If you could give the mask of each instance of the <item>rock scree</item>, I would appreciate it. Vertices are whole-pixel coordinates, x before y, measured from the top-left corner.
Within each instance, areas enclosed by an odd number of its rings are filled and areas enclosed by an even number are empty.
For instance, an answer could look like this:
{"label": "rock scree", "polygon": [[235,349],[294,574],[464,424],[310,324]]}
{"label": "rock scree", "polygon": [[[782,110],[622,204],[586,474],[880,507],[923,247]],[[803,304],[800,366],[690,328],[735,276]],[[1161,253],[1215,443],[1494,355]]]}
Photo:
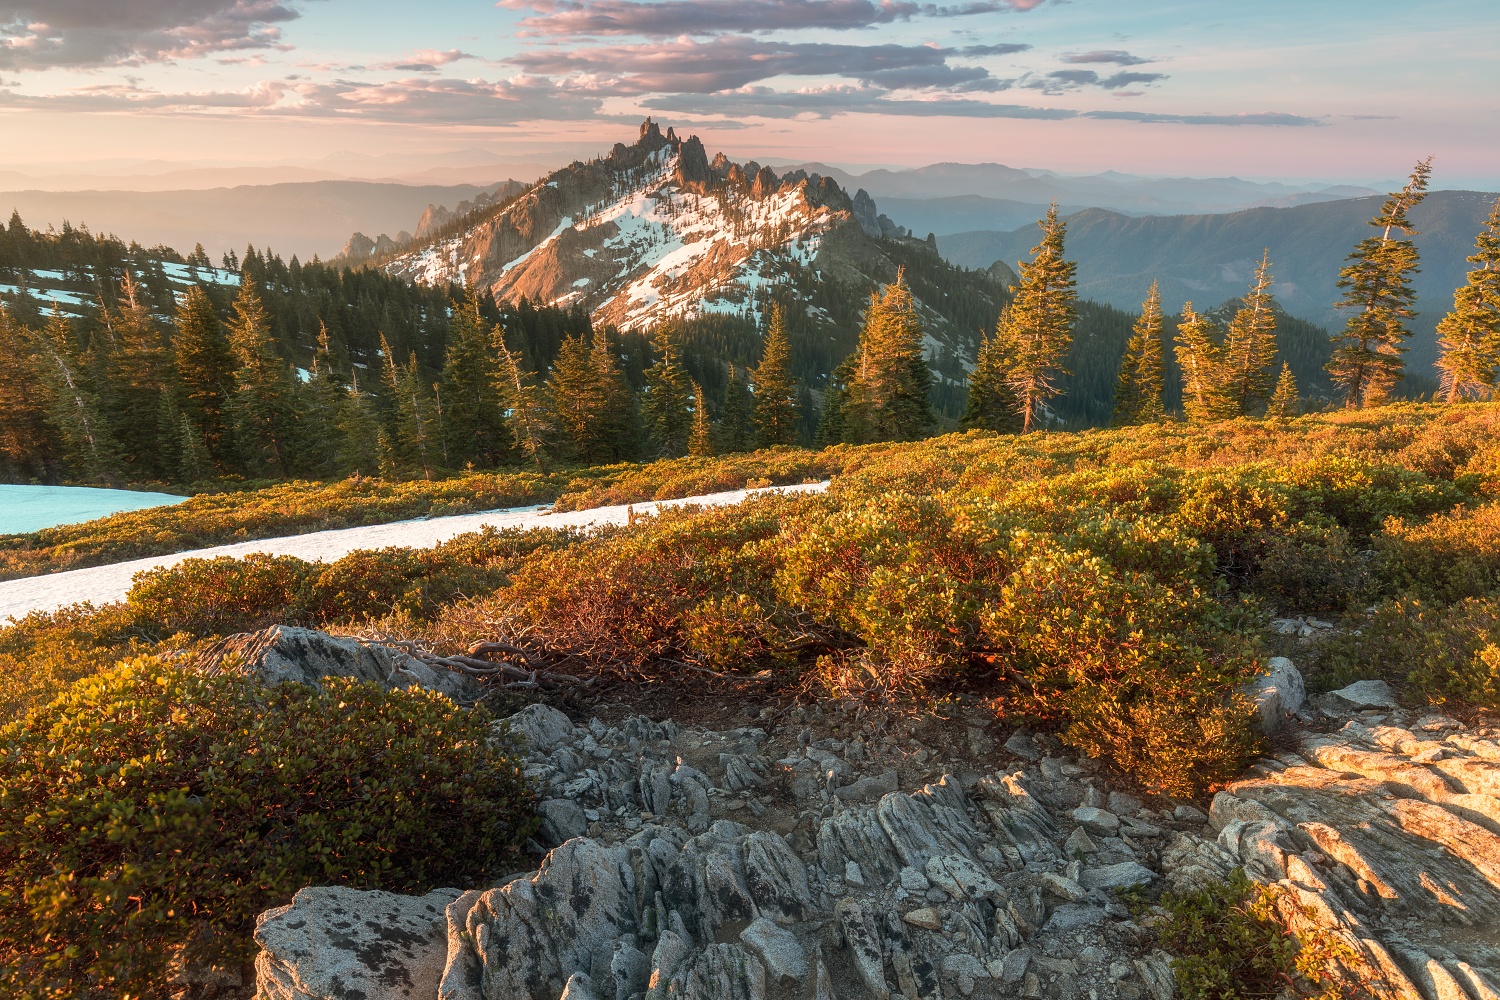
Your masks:
{"label": "rock scree", "polygon": [[[1489,1000],[1500,995],[1500,756],[1495,732],[1469,729],[1426,711],[1352,709],[1349,699],[1328,694],[1276,710],[1294,730],[1296,748],[1265,760],[1214,799],[1210,811],[1109,788],[1091,762],[1068,757],[1053,736],[1019,731],[1000,745],[976,708],[931,723],[945,740],[895,726],[885,735],[816,709],[796,709],[781,725],[715,730],[638,717],[576,724],[557,709],[534,704],[503,723],[524,745],[524,770],[541,791],[551,849],[537,870],[513,874],[484,889],[440,891],[393,909],[386,894],[311,888],[261,920],[258,998],[335,1000],[417,996],[393,969],[401,964],[424,1000],[862,1000],[1017,997],[1033,1000],[1167,1000],[1177,992],[1169,959],[1117,894],[1120,889],[1188,891],[1244,868],[1255,879],[1282,885],[1303,909],[1291,916],[1342,937],[1357,957],[1340,974],[1383,998]],[[422,942],[369,949],[373,936],[335,945],[334,900],[370,930],[427,922]],[[306,920],[296,936],[278,929]],[[427,906],[445,900],[440,921]]]}

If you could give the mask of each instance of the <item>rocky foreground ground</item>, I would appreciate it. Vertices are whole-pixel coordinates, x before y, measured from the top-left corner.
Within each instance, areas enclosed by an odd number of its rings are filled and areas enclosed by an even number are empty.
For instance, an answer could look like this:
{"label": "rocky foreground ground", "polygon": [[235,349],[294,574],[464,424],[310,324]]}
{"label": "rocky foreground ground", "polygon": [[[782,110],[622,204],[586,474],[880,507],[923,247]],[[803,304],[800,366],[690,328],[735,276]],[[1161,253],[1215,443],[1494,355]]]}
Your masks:
{"label": "rocky foreground ground", "polygon": [[[712,1000],[992,997],[1165,1000],[1176,993],[1168,958],[1127,902],[1224,879],[1234,867],[1291,890],[1296,920],[1334,932],[1356,955],[1343,970],[1347,995],[1360,983],[1372,996],[1450,1000],[1500,999],[1500,748],[1495,731],[1469,728],[1441,715],[1397,709],[1383,685],[1368,681],[1303,704],[1292,665],[1279,660],[1262,711],[1286,748],[1214,798],[1209,809],[1112,790],[1090,761],[1072,758],[1051,737],[998,729],[978,708],[922,723],[809,709],[724,730],[634,716],[576,721],[554,708],[532,704],[506,724],[525,747],[526,769],[543,793],[544,841],[553,847],[535,871],[518,872],[483,890],[442,889],[421,897],[312,886],[259,921],[256,996],[268,1000],[626,1000],[673,997]],[[263,673],[286,672],[285,645],[326,673],[346,669],[410,683],[427,676],[396,654],[293,629],[256,645]]]}

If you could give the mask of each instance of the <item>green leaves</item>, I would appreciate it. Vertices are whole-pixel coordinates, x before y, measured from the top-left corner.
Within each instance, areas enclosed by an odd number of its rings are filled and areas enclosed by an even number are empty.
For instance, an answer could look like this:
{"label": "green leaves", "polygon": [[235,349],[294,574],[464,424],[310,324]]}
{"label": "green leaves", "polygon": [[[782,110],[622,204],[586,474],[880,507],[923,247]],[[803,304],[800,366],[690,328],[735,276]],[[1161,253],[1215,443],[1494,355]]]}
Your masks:
{"label": "green leaves", "polygon": [[[159,660],[143,657],[81,682],[59,699],[0,732],[0,988],[17,997],[65,997],[90,991],[145,994],[158,989],[179,947],[190,957],[243,961],[256,915],[306,885],[332,883],[405,892],[472,883],[503,861],[531,833],[530,792],[481,711],[461,712],[441,696],[328,679],[321,691],[293,684],[267,690],[238,678],[202,676]],[[40,750],[65,745],[72,767]],[[126,726],[100,724],[100,715],[129,720]]]}

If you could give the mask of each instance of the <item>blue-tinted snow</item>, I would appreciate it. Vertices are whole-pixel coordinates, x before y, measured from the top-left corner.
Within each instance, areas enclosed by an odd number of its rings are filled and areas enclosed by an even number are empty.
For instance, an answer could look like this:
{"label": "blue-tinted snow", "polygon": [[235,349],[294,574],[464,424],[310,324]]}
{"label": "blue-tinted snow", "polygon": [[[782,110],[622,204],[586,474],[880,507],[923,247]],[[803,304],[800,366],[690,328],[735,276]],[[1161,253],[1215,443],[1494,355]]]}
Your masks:
{"label": "blue-tinted snow", "polygon": [[83,487],[0,485],[0,534],[21,533],[59,525],[83,522],[120,512],[178,503],[187,498],[168,494]]}

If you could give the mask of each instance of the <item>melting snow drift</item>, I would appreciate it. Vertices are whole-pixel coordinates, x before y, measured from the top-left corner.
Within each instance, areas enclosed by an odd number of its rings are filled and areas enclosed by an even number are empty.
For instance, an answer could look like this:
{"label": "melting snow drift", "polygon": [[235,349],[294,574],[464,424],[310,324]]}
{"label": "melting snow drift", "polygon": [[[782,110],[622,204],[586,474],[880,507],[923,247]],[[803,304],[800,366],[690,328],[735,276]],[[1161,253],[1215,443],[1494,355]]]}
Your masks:
{"label": "melting snow drift", "polygon": [[254,553],[294,556],[309,561],[333,561],[353,551],[389,547],[429,548],[459,535],[490,526],[500,529],[564,528],[627,524],[632,512],[641,516],[661,509],[689,505],[716,506],[736,504],[757,493],[811,493],[826,490],[827,481],[820,483],[727,492],[677,499],[561,513],[530,507],[334,530],[231,544],[102,566],[0,582],[0,628],[8,617],[20,618],[33,611],[49,612],[84,601],[99,605],[124,600],[136,574],[152,569],[171,566],[189,558],[240,557]]}
{"label": "melting snow drift", "polygon": [[169,494],[85,487],[0,485],[0,534],[27,533],[59,525],[85,522],[117,513],[179,503],[187,498]]}

